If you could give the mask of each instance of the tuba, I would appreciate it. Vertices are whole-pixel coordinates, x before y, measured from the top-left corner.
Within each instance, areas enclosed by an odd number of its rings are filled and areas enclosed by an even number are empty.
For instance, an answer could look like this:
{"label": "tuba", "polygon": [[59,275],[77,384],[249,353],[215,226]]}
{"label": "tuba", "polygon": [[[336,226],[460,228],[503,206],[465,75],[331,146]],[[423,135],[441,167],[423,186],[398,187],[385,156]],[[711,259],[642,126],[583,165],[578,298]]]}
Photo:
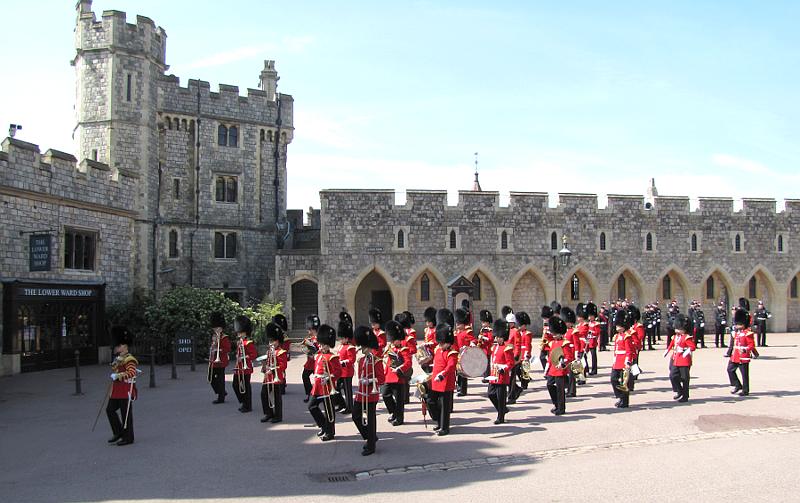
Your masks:
{"label": "tuba", "polygon": [[584,365],[581,359],[577,359],[572,361],[569,365],[570,367],[570,371],[574,374],[576,379],[579,384],[585,384],[586,380],[584,373]]}
{"label": "tuba", "polygon": [[521,378],[527,381],[531,380],[530,372],[531,370],[531,366],[530,359],[522,359],[521,366]]}
{"label": "tuba", "polygon": [[629,391],[627,384],[630,374],[630,367],[626,366],[623,370],[620,380],[620,383],[616,386],[618,390],[622,391],[624,393],[628,393]]}

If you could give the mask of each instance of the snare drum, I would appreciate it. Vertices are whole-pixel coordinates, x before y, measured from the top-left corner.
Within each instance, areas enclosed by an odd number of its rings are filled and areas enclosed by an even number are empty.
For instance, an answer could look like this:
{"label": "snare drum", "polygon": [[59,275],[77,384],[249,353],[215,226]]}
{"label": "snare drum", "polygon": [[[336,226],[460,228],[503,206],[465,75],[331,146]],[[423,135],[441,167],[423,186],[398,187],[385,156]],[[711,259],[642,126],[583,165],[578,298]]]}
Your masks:
{"label": "snare drum", "polygon": [[477,378],[481,377],[485,374],[488,362],[487,356],[480,348],[471,346],[465,346],[459,352],[459,359],[457,367],[457,372],[461,377],[470,378]]}

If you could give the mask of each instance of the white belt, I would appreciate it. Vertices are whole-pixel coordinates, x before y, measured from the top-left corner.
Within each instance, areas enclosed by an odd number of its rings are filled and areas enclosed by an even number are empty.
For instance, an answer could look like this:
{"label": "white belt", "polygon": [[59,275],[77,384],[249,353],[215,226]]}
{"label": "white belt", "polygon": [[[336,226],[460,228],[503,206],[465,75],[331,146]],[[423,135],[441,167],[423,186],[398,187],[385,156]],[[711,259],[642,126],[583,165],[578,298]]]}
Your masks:
{"label": "white belt", "polygon": [[326,374],[313,374],[312,376],[313,378],[324,379],[329,379],[330,377],[330,375]]}
{"label": "white belt", "polygon": [[624,355],[628,353],[625,351],[615,351],[615,355]]}

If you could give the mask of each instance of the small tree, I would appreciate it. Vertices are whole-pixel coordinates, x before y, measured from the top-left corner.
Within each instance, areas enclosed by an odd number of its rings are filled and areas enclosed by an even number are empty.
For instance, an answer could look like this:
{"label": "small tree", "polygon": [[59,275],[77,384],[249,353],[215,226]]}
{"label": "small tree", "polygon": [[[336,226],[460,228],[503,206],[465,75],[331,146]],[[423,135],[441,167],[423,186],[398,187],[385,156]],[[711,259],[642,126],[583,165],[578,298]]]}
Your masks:
{"label": "small tree", "polygon": [[256,343],[260,345],[266,343],[266,337],[265,333],[266,325],[271,321],[273,316],[283,312],[283,306],[281,302],[274,302],[268,300],[248,308],[244,309],[244,314],[250,318],[253,323],[254,332],[253,333],[253,338]]}

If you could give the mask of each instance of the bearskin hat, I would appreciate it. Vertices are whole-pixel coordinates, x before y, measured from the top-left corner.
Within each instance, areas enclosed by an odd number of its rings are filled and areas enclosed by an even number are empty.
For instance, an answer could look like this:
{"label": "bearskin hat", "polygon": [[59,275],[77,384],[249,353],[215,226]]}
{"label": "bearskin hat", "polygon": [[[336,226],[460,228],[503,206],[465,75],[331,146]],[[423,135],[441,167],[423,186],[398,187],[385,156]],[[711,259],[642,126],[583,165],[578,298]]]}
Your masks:
{"label": "bearskin hat", "polygon": [[267,340],[272,341],[276,340],[280,343],[284,343],[284,334],[282,328],[275,323],[271,322],[266,325],[265,331]]}
{"label": "bearskin hat", "polygon": [[469,324],[469,313],[464,309],[460,308],[455,310],[454,316],[456,324]]}
{"label": "bearskin hat", "polygon": [[379,346],[377,338],[371,328],[362,325],[355,327],[354,334],[355,344],[360,347],[367,347],[373,349],[378,349]]}
{"label": "bearskin hat", "polygon": [[452,327],[455,325],[453,313],[449,309],[444,308],[437,310],[436,317],[436,324],[438,325],[443,323],[447,324]]}
{"label": "bearskin hat", "polygon": [[750,308],[750,304],[748,299],[740,296],[739,301],[739,307],[744,310],[749,312]]}
{"label": "bearskin hat", "polygon": [[626,329],[630,328],[632,326],[632,322],[630,316],[626,310],[620,310],[616,312],[614,325],[622,327]]}
{"label": "bearskin hat", "polygon": [[442,343],[452,343],[455,341],[452,326],[446,323],[439,323],[436,327],[436,342],[441,344]]}
{"label": "bearskin hat", "polygon": [[692,326],[692,322],[690,318],[682,313],[680,313],[675,316],[674,325],[674,329],[683,331],[687,333],[691,333]]}
{"label": "bearskin hat", "polygon": [[508,335],[509,329],[508,324],[503,320],[499,319],[494,321],[492,329],[494,338],[503,338],[504,340],[508,340]]}
{"label": "bearskin hat", "polygon": [[551,307],[546,305],[541,307],[541,312],[540,317],[543,319],[547,320],[554,315],[554,313]]}
{"label": "bearskin hat", "polygon": [[550,306],[553,311],[554,315],[555,315],[557,316],[561,314],[562,308],[561,304],[556,301],[550,302]]}
{"label": "bearskin hat", "polygon": [[578,303],[575,309],[576,317],[586,319],[587,315],[584,303]]}
{"label": "bearskin hat", "polygon": [[585,307],[586,316],[597,316],[598,312],[597,306],[593,303],[592,302],[588,302],[584,307]]}
{"label": "bearskin hat", "polygon": [[486,322],[491,323],[493,322],[493,318],[492,313],[488,310],[484,309],[479,312],[479,318],[481,322]]}
{"label": "bearskin hat", "polygon": [[305,326],[307,330],[318,330],[321,325],[321,321],[319,317],[315,314],[307,316]]}
{"label": "bearskin hat", "polygon": [[523,311],[520,311],[516,313],[517,324],[520,325],[530,326],[531,321],[530,317],[527,312]]}
{"label": "bearskin hat", "polygon": [[403,312],[395,315],[394,320],[398,323],[404,328],[411,328],[413,324],[409,318],[407,312]]}
{"label": "bearskin hat", "polygon": [[576,321],[576,315],[574,311],[566,306],[561,308],[561,317],[565,322],[574,324]]}
{"label": "bearskin hat", "polygon": [[319,344],[323,344],[332,347],[336,344],[336,332],[334,328],[326,324],[324,324],[319,327],[317,334],[317,340]]}
{"label": "bearskin hat", "polygon": [[631,319],[631,324],[638,322],[641,318],[641,313],[639,309],[639,308],[632,304],[631,304],[627,306],[627,310],[629,315]]}
{"label": "bearskin hat", "polygon": [[288,320],[283,314],[279,313],[272,317],[271,321],[280,327],[284,332],[288,332]]}
{"label": "bearskin hat", "polygon": [[506,305],[501,308],[501,315],[504,320],[509,313],[513,313],[513,309],[509,306]]}
{"label": "bearskin hat", "polygon": [[403,314],[406,315],[409,320],[410,324],[413,326],[416,322],[414,315],[409,311],[404,311]]}
{"label": "bearskin hat", "polygon": [[249,335],[252,333],[252,324],[251,320],[247,317],[243,315],[240,315],[235,317],[234,324],[234,332],[239,333],[243,332]]}
{"label": "bearskin hat", "polygon": [[133,337],[129,332],[126,327],[120,325],[116,325],[111,327],[111,335],[112,343],[114,347],[121,345],[131,345],[133,342]]}
{"label": "bearskin hat", "polygon": [[352,324],[344,320],[340,320],[338,324],[337,333],[337,337],[345,339],[352,339],[353,335],[353,329]]}
{"label": "bearskin hat", "polygon": [[551,334],[558,335],[564,335],[567,330],[566,322],[559,317],[554,315],[549,320],[549,330]]}
{"label": "bearskin hat", "polygon": [[391,342],[399,340],[403,340],[405,336],[402,326],[396,321],[392,320],[387,322],[385,327],[385,331],[387,335],[388,340]]}
{"label": "bearskin hat", "polygon": [[374,308],[369,310],[368,315],[370,324],[375,324],[382,325],[383,319],[381,311]]}
{"label": "bearskin hat", "polygon": [[223,313],[219,311],[211,312],[209,319],[209,323],[212,328],[225,327],[226,321]]}
{"label": "bearskin hat", "polygon": [[423,317],[426,322],[434,323],[435,325],[436,321],[437,313],[437,309],[431,306],[425,309]]}
{"label": "bearskin hat", "polygon": [[748,327],[750,323],[750,318],[749,313],[745,310],[740,308],[735,310],[734,315],[734,325],[743,325],[744,327]]}
{"label": "bearskin hat", "polygon": [[346,310],[342,310],[339,314],[339,323],[346,323],[350,325],[352,328],[353,324],[353,321],[351,316]]}

